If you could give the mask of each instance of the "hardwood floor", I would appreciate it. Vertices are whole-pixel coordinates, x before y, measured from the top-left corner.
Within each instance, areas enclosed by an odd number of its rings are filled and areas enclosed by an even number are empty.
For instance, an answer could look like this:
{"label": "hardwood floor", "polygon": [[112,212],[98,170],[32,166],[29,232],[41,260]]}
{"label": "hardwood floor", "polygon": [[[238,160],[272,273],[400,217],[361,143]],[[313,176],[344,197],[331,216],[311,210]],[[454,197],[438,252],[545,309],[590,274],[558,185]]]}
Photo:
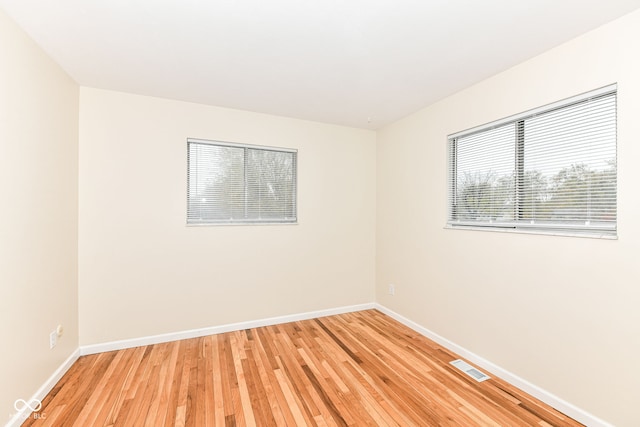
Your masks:
{"label": "hardwood floor", "polygon": [[81,357],[44,400],[39,419],[29,418],[23,426],[352,426],[580,426],[580,424],[494,377],[480,384],[448,364],[458,357],[378,311],[368,310],[360,312],[222,334]]}

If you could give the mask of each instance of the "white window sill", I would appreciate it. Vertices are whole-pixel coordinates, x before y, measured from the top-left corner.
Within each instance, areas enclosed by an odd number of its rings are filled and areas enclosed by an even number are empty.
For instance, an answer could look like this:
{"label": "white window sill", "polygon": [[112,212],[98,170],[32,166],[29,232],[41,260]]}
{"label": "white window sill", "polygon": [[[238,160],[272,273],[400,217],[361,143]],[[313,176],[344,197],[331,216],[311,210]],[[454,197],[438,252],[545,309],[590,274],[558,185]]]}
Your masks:
{"label": "white window sill", "polygon": [[489,232],[524,234],[543,235],[552,236],[573,237],[610,240],[618,240],[618,236],[607,233],[601,233],[595,232],[591,233],[570,231],[571,230],[553,230],[513,228],[485,227],[477,226],[457,226],[447,225],[443,228],[454,230],[467,230]]}

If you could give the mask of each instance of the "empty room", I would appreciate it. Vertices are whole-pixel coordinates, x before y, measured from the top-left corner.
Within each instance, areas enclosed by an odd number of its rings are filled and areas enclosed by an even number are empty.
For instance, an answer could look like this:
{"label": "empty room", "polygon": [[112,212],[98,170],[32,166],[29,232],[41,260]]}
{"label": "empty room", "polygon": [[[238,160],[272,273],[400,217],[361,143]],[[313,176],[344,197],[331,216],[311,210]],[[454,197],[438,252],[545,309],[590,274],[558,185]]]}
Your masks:
{"label": "empty room", "polygon": [[416,0],[214,0],[208,1],[0,0],[0,331],[0,425],[16,426],[640,426],[640,196],[640,143],[640,0],[472,1]]}

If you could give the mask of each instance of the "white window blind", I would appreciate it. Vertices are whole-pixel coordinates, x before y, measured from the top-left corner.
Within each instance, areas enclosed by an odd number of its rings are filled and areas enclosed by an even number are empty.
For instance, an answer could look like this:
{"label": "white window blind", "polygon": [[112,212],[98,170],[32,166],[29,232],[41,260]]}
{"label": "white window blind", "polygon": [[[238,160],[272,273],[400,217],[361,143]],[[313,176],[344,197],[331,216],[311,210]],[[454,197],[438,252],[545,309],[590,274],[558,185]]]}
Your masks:
{"label": "white window blind", "polygon": [[188,179],[187,224],[256,223],[295,223],[297,219],[297,150],[254,146],[204,140],[188,139]]}
{"label": "white window blind", "polygon": [[449,136],[449,210],[448,227],[482,227],[508,229],[530,229],[560,233],[599,235],[615,235],[617,223],[616,110],[617,87],[614,85],[463,132]]}

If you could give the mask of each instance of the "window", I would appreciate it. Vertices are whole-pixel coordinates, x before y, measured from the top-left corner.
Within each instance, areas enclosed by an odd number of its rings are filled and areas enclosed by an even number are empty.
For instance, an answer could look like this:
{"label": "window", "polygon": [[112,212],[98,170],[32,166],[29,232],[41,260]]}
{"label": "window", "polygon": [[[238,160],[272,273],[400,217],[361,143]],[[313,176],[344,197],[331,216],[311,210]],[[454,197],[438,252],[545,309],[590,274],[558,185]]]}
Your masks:
{"label": "window", "polygon": [[273,223],[296,223],[297,150],[243,145],[223,142],[188,139],[188,179],[187,224]]}
{"label": "window", "polygon": [[562,234],[580,234],[603,237],[616,235],[617,208],[616,121],[616,86],[612,85],[595,91],[449,136],[449,200],[448,227],[528,230]]}

